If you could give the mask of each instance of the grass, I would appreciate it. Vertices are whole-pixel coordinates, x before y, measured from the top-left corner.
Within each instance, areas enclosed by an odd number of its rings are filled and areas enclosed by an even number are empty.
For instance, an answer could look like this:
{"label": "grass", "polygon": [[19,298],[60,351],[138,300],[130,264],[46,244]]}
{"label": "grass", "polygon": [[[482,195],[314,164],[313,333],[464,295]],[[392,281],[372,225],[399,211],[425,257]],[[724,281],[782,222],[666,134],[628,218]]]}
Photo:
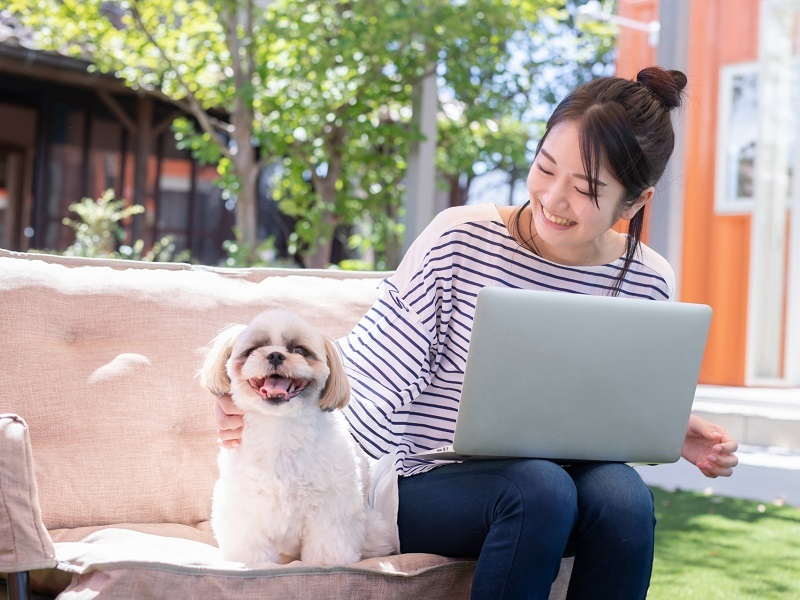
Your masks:
{"label": "grass", "polygon": [[653,487],[657,519],[655,561],[648,600],[679,600],[692,599],[715,600],[800,600],[800,508],[681,491],[670,493]]}

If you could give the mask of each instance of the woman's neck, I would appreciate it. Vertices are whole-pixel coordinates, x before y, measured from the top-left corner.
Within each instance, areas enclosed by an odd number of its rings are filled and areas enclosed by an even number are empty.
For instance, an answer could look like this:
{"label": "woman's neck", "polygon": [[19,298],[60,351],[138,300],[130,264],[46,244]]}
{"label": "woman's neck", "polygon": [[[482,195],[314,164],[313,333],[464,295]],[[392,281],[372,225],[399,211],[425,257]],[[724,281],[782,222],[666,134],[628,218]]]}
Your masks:
{"label": "woman's neck", "polygon": [[613,262],[624,256],[626,251],[626,236],[611,229],[601,238],[588,243],[581,248],[558,249],[551,246],[537,236],[532,218],[530,204],[523,208],[516,206],[497,206],[498,212],[510,234],[521,246],[550,262],[568,266],[597,266]]}

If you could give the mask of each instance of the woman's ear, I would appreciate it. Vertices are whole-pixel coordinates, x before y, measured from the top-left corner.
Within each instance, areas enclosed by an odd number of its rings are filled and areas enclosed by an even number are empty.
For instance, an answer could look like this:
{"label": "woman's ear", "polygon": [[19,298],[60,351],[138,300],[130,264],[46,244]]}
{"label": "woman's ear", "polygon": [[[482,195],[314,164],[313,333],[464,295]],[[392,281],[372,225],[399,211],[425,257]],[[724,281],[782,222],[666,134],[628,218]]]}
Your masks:
{"label": "woman's ear", "polygon": [[644,206],[652,199],[655,190],[653,186],[650,186],[643,191],[633,204],[623,210],[620,215],[620,218],[627,220],[632,219],[638,212]]}
{"label": "woman's ear", "polygon": [[327,361],[330,371],[329,377],[323,390],[320,402],[320,408],[325,411],[330,411],[343,408],[348,404],[350,396],[350,388],[342,360],[339,353],[338,346],[329,338],[325,337],[324,341]]}

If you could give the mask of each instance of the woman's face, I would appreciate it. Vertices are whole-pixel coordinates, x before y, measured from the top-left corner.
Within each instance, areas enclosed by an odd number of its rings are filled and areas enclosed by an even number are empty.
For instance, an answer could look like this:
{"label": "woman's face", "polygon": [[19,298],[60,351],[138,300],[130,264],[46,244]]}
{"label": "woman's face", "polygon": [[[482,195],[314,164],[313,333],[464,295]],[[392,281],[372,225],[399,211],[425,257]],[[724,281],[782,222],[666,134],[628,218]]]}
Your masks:
{"label": "woman's face", "polygon": [[605,166],[601,165],[597,184],[598,205],[589,196],[588,178],[581,159],[577,124],[566,122],[555,126],[550,132],[532,166],[527,181],[532,213],[534,241],[536,248],[544,258],[563,264],[574,265],[604,264],[617,259],[624,253],[625,239],[611,228],[621,215],[620,207],[624,192],[622,184],[611,175]]}

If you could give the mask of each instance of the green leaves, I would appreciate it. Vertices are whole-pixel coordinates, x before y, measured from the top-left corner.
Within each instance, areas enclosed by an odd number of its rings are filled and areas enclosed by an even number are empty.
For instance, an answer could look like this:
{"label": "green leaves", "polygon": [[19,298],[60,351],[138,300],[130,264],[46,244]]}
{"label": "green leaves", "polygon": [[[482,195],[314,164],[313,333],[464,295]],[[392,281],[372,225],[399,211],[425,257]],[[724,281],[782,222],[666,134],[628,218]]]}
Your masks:
{"label": "green leaves", "polygon": [[[589,36],[575,32],[571,19],[577,0],[274,0],[268,3],[251,0],[22,0],[9,0],[11,11],[37,32],[40,47],[90,58],[98,70],[117,74],[133,87],[166,95],[190,114],[172,125],[179,145],[203,162],[216,164],[226,199],[236,199],[239,248],[256,249],[256,174],[263,165],[281,165],[273,189],[283,211],[299,218],[292,242],[299,253],[310,253],[328,241],[337,224],[357,226],[359,246],[374,250],[377,264],[394,268],[400,242],[408,146],[420,135],[411,125],[411,92],[426,72],[435,68],[442,98],[437,166],[451,181],[470,180],[479,173],[498,168],[515,173],[527,168],[531,142],[540,132],[541,121],[566,87],[595,75],[597,60],[604,60],[612,46],[600,27]],[[258,150],[253,158],[240,149],[244,143]],[[449,104],[460,107],[458,116],[447,110]]]}
{"label": "green leaves", "polygon": [[74,231],[75,241],[62,253],[65,255],[98,258],[121,258],[148,261],[189,261],[190,255],[189,251],[176,252],[176,246],[171,236],[165,236],[156,242],[149,251],[145,251],[143,239],[137,240],[130,246],[124,245],[125,231],[122,222],[136,215],[144,213],[145,209],[142,205],[129,205],[122,199],[116,199],[114,192],[110,189],[105,191],[101,197],[94,199],[87,197],[70,205],[69,209],[77,215],[78,219],[64,218],[62,222]]}

